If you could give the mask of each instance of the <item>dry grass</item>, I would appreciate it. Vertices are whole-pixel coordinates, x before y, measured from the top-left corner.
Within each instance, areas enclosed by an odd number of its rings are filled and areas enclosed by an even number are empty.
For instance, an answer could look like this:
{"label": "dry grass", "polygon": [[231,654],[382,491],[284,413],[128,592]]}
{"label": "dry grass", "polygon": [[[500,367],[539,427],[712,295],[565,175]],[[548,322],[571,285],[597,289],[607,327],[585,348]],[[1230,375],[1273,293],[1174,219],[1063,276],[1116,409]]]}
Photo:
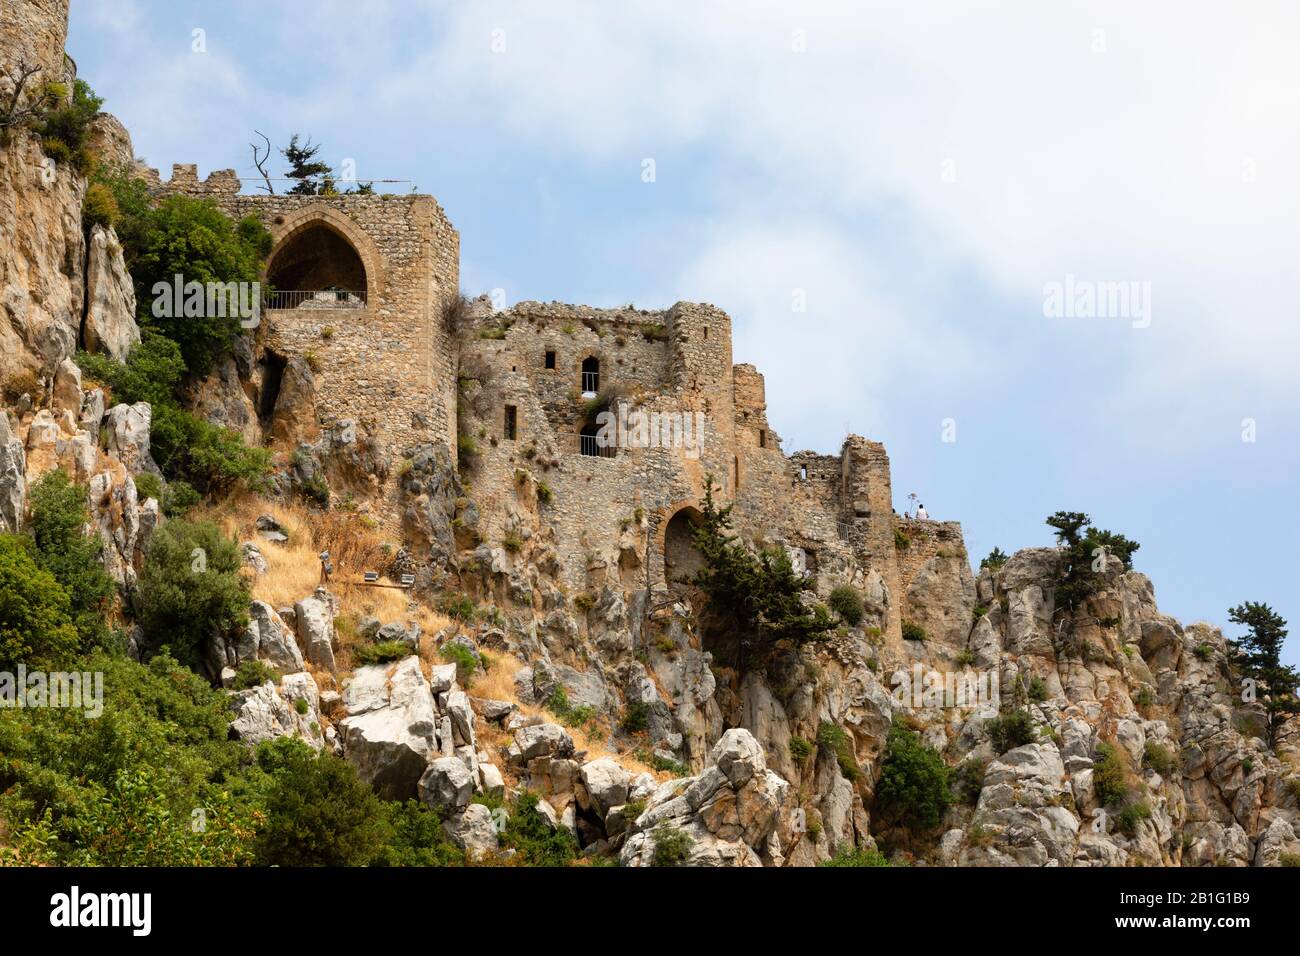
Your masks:
{"label": "dry grass", "polygon": [[[342,512],[316,512],[297,504],[280,504],[246,495],[200,511],[194,517],[214,521],[230,538],[256,543],[267,561],[268,572],[251,580],[252,596],[277,608],[288,606],[312,594],[321,581],[320,552],[329,550],[335,571],[327,587],[339,600],[336,659],[341,672],[352,670],[352,649],[359,639],[355,625],[364,617],[372,616],[383,622],[416,622],[430,639],[421,645],[431,645],[432,636],[455,621],[417,601],[405,589],[369,587],[361,583],[365,571],[386,567],[391,560],[381,532],[359,515]],[[257,534],[256,519],[262,514],[270,514],[282,527],[290,540],[283,545],[266,542]],[[393,583],[381,576],[380,583]]]}
{"label": "dry grass", "polygon": [[[327,587],[339,600],[336,658],[340,681],[353,667],[353,649],[360,640],[356,625],[362,617],[373,616],[383,622],[419,622],[423,633],[420,655],[426,678],[432,665],[443,662],[431,638],[446,627],[458,634],[462,624],[417,601],[403,589],[360,586],[364,571],[386,567],[391,560],[381,531],[357,515],[343,512],[316,512],[302,505],[271,502],[249,495],[197,509],[192,517],[215,522],[232,539],[256,543],[267,561],[268,572],[250,581],[253,597],[279,609],[310,595],[320,583],[319,552],[329,550],[336,570]],[[513,679],[524,663],[509,654],[488,650],[491,666],[474,677],[466,691],[475,697],[513,701],[522,713],[557,720],[542,707],[518,702]],[[569,729],[577,748],[586,751],[590,760],[609,755],[634,774],[648,772],[661,781],[672,778],[670,773],[657,771],[631,753],[609,749],[607,727],[589,735],[583,727]],[[257,534],[256,519],[265,513],[274,517],[290,540],[283,545],[266,542]],[[479,720],[480,742],[489,749],[508,746],[513,734]],[[317,679],[323,688],[334,682],[318,672]]]}

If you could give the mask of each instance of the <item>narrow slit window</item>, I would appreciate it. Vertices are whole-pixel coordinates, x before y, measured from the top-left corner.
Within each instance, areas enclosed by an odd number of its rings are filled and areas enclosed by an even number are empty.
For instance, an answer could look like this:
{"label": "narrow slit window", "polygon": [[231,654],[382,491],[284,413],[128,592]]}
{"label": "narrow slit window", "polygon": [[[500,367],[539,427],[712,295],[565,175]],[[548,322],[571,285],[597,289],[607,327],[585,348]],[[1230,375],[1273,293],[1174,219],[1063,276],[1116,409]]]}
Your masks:
{"label": "narrow slit window", "polygon": [[544,367],[548,370],[554,370],[556,367],[556,352],[552,350],[545,351],[544,362]]}
{"label": "narrow slit window", "polygon": [[517,406],[513,405],[506,405],[504,412],[504,436],[506,440],[516,440],[517,434]]}
{"label": "narrow slit window", "polygon": [[767,434],[765,430],[759,430],[759,448],[767,448]]}

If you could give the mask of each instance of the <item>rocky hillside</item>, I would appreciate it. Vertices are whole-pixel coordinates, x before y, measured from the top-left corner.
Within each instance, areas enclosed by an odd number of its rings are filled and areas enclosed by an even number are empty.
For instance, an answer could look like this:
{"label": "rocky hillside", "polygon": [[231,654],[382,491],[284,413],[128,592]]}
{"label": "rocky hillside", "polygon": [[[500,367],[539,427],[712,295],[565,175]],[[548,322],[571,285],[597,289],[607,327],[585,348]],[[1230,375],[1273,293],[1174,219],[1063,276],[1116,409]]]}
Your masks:
{"label": "rocky hillside", "polygon": [[[321,770],[364,785],[366,806],[415,815],[392,831],[419,862],[584,862],[591,865],[811,866],[823,863],[970,866],[1266,866],[1300,862],[1300,721],[1290,720],[1270,743],[1264,706],[1244,701],[1231,647],[1216,627],[1181,624],[1158,611],[1152,581],[1112,555],[1082,606],[1058,606],[1064,548],[1030,548],[974,573],[963,551],[929,558],[900,595],[859,569],[811,572],[807,599],[853,579],[858,611],[843,609],[817,640],[780,642],[759,660],[733,659],[699,588],[643,589],[636,570],[645,559],[644,515],[629,516],[618,552],[588,555],[588,588],[578,594],[559,584],[542,483],[521,473],[501,546],[482,542],[473,486],[441,449],[421,448],[399,467],[403,527],[385,528],[367,517],[367,480],[386,468],[351,421],[298,446],[257,426],[256,334],[232,342],[212,373],[181,388],[186,413],[267,446],[265,473],[179,504],[168,493],[180,482],[154,459],[157,410],[149,401],[117,402],[112,384],[85,373],[126,363],[142,339],[133,287],[116,229],[82,218],[89,177],[26,127],[7,130],[0,157],[0,531],[12,536],[15,569],[42,547],[42,479],[61,471],[85,499],[84,522],[73,522],[113,587],[96,611],[121,642],[82,643],[78,665],[110,651],[141,680],[161,670],[200,616],[186,665],[189,709],[165,709],[175,726],[213,705],[219,724],[169,746],[203,748],[206,769],[186,785],[250,808],[222,862],[279,861],[267,829],[283,810],[278,769],[300,758],[271,745],[298,739]],[[160,862],[161,856],[112,855],[75,825],[86,809],[40,789],[40,755],[28,755],[29,772],[6,778],[0,842],[27,861],[40,861],[33,827],[53,826],[70,859],[93,843],[97,862]],[[65,82],[61,28],[67,3],[45,0],[0,12],[7,64],[23,59]],[[130,160],[129,140],[110,116],[90,127],[101,156]],[[0,600],[0,631],[39,644],[13,605]],[[133,778],[118,766],[95,793],[111,804]],[[202,582],[173,576],[200,539]],[[77,585],[51,556],[48,571],[76,608]],[[900,642],[884,636],[891,609],[911,625]],[[952,699],[953,674],[991,693]],[[161,758],[139,757],[141,772],[166,774]],[[129,723],[137,712],[115,699],[112,720]],[[347,574],[322,578],[320,552]],[[361,568],[381,573],[380,589],[356,580]],[[372,847],[345,859],[371,863]],[[311,371],[293,371],[308,392]]]}

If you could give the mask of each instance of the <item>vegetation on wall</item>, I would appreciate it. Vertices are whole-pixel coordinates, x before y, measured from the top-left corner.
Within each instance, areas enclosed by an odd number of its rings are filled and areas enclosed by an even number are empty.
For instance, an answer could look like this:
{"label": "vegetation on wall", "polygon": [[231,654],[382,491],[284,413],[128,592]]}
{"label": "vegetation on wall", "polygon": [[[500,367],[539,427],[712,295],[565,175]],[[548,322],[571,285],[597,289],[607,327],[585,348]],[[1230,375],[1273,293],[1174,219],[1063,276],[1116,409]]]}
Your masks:
{"label": "vegetation on wall", "polygon": [[810,580],[795,572],[785,549],[771,548],[755,553],[746,548],[731,531],[731,505],[719,508],[714,499],[714,482],[709,475],[700,519],[693,529],[693,541],[704,562],[692,580],[709,598],[709,611],[721,629],[735,637],[735,664],[743,670],[759,662],[783,640],[797,645],[823,638],[834,624],[826,607],[809,599]]}

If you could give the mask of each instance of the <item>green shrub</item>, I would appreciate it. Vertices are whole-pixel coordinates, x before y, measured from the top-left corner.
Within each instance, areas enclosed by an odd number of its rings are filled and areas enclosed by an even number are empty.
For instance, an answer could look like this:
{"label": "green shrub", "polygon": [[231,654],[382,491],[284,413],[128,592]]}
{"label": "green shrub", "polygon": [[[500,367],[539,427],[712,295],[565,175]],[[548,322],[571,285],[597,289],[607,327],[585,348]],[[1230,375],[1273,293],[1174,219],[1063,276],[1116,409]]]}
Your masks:
{"label": "green shrub", "polygon": [[795,736],[790,739],[788,746],[789,752],[793,759],[800,762],[804,760],[812,754],[814,749],[812,744],[807,740],[801,737]]}
{"label": "green shrub", "polygon": [[1296,867],[1300,867],[1300,853],[1281,853],[1279,856],[1279,866],[1289,868]]}
{"label": "green shrub", "polygon": [[245,690],[260,686],[268,681],[274,683],[279,681],[281,675],[277,669],[260,660],[254,659],[248,659],[239,664],[232,687],[235,690]]}
{"label": "green shrub", "polygon": [[951,777],[953,788],[957,797],[964,802],[973,805],[977,804],[983,788],[986,766],[984,762],[976,760],[968,760],[953,771]]}
{"label": "green shrub", "polygon": [[949,784],[949,771],[938,753],[924,744],[919,734],[909,729],[901,719],[896,718],[889,732],[885,756],[881,766],[881,776],[875,791],[877,806],[914,831],[928,830],[938,825],[952,800]]}
{"label": "green shrub", "polygon": [[75,358],[86,377],[107,385],[111,390],[115,401],[128,404],[146,402],[153,406],[176,403],[175,394],[186,373],[186,366],[179,347],[176,343],[152,330],[144,329],[140,343],[133,347],[125,363],[117,363],[106,355],[78,352]]}
{"label": "green shrub", "polygon": [[451,841],[443,827],[442,815],[416,800],[401,801],[383,801],[383,809],[388,828],[388,836],[371,865],[386,867],[439,867],[465,865],[465,853]]}
{"label": "green shrub", "polygon": [[1002,714],[985,722],[984,726],[997,753],[1001,754],[1013,749],[1033,742],[1037,739],[1032,718],[1027,710],[1017,709]]}
{"label": "green shrub", "polygon": [[[0,812],[12,832],[38,826],[46,818],[50,840],[44,847],[48,862],[63,865],[98,866],[123,865],[231,865],[250,862],[256,788],[240,778],[249,754],[241,743],[228,739],[228,696],[166,655],[157,655],[146,665],[98,651],[77,661],[77,669],[103,673],[103,713],[90,721],[81,711],[67,708],[0,709]],[[200,833],[191,828],[192,812],[203,809],[207,827]],[[9,588],[0,587],[0,602]]]}
{"label": "green shrub", "polygon": [[537,482],[536,491],[537,500],[542,504],[548,504],[553,498],[553,492],[549,485],[544,482]]}
{"label": "green shrub", "polygon": [[709,616],[734,640],[734,664],[742,670],[769,654],[782,641],[797,645],[822,639],[834,625],[825,605],[806,603],[810,581],[804,576],[796,573],[784,548],[769,548],[755,554],[743,545],[731,531],[731,505],[720,508],[714,503],[712,475],[708,475],[701,515],[693,530],[693,542],[701,558],[701,567],[692,580],[707,596]]}
{"label": "green shrub", "polygon": [[138,619],[150,647],[170,646],[174,655],[182,662],[197,669],[208,641],[217,635],[233,633],[246,625],[250,595],[240,572],[242,564],[236,543],[225,537],[214,524],[173,519],[156,530],[150,541],[137,591]]}
{"label": "green shrub", "polygon": [[437,601],[437,607],[440,612],[454,619],[465,622],[472,620],[475,612],[475,606],[468,596],[449,593],[443,593]]}
{"label": "green shrub", "polygon": [[1127,761],[1123,751],[1110,743],[1102,742],[1097,745],[1097,757],[1094,764],[1093,781],[1094,792],[1100,804],[1104,806],[1117,806],[1126,801],[1130,792]]}
{"label": "green shrub", "polygon": [[1197,644],[1194,649],[1194,653],[1197,658],[1202,661],[1209,661],[1213,655],[1213,648],[1208,643],[1202,642]]}
{"label": "green shrub", "polygon": [[976,661],[976,656],[974,652],[968,649],[964,649],[957,656],[955,660],[956,666],[967,668],[972,666]]}
{"label": "green shrub", "polygon": [[523,544],[523,540],[517,533],[511,532],[503,536],[502,541],[502,545],[506,551],[512,554],[517,554],[522,550]]}
{"label": "green shrub", "polygon": [[147,223],[133,239],[139,243],[129,268],[135,283],[141,321],[178,343],[189,372],[198,376],[208,373],[217,359],[226,353],[242,329],[239,315],[185,315],[183,309],[159,310],[182,314],[154,315],[155,285],[173,286],[175,275],[181,275],[186,283],[258,283],[262,263],[271,248],[270,236],[254,216],[234,223],[210,200],[172,194],[147,213]]}
{"label": "green shrub", "polygon": [[442,659],[447,663],[455,663],[457,670],[457,680],[462,687],[468,687],[471,679],[478,669],[479,659],[469,647],[460,643],[449,642],[441,647],[439,652]]}
{"label": "green shrub", "polygon": [[837,763],[844,777],[855,784],[861,777],[861,770],[857,762],[852,738],[842,727],[830,721],[823,721],[818,725],[817,742],[820,747],[835,755]]}
{"label": "green shrub", "polygon": [[910,539],[908,535],[899,528],[894,528],[894,541],[896,549],[902,551],[910,548]]}
{"label": "green shrub", "polygon": [[851,626],[857,626],[864,618],[864,604],[861,594],[853,587],[846,585],[841,585],[834,588],[829,595],[828,602],[830,609],[838,614],[842,620]]}
{"label": "green shrub", "polygon": [[910,641],[924,642],[927,635],[925,629],[921,626],[910,621],[903,621],[901,626],[903,639]]}
{"label": "green shrub", "polygon": [[995,572],[1003,567],[1008,560],[1008,556],[997,547],[995,547],[988,556],[981,560],[980,565],[980,569],[988,569]]}
{"label": "green shrub", "polygon": [[849,844],[841,844],[832,857],[816,864],[820,867],[890,867],[889,862],[879,850],[859,847],[855,847]]}
{"label": "green shrub", "polygon": [[161,503],[164,495],[164,486],[162,481],[154,474],[147,472],[143,472],[134,478],[138,498],[142,502],[147,499],[153,499]]}
{"label": "green shrub", "polygon": [[574,707],[570,704],[566,689],[562,686],[557,686],[543,705],[565,724],[574,727],[579,727],[589,722],[595,715],[594,709],[587,705]]}
{"label": "green shrub", "polygon": [[643,701],[633,700],[628,703],[620,721],[620,726],[625,733],[634,734],[645,731],[648,726],[650,714],[650,705]]}
{"label": "green shrub", "polygon": [[259,745],[257,756],[259,767],[272,778],[265,800],[265,822],[258,829],[255,845],[256,863],[268,866],[354,866],[367,864],[380,855],[389,832],[384,806],[367,785],[358,779],[355,769],[345,761],[327,752],[317,753],[297,738],[282,737]]}
{"label": "green shrub", "polygon": [[515,850],[524,865],[543,867],[557,867],[568,866],[576,859],[579,849],[576,840],[566,827],[553,828],[537,809],[539,795],[526,790],[518,798],[510,810],[504,830],[501,835],[501,841],[506,848]]}
{"label": "green shrub", "polygon": [[353,659],[356,666],[365,666],[389,663],[395,661],[401,660],[412,655],[414,651],[409,645],[398,641],[385,641],[380,643],[356,645],[353,649]]}
{"label": "green shrub", "polygon": [[89,231],[95,226],[112,227],[120,214],[115,197],[110,189],[103,183],[92,182],[88,185],[83,202],[83,227]]}
{"label": "green shrub", "polygon": [[51,573],[67,592],[70,613],[77,631],[81,651],[108,645],[111,640],[107,619],[118,590],[100,562],[104,544],[97,533],[85,534],[85,528],[90,519],[86,488],[72,483],[60,468],[43,475],[32,487],[30,493],[32,531],[36,546],[36,561],[47,571]]}
{"label": "green shrub", "polygon": [[1114,816],[1116,827],[1129,838],[1135,837],[1140,821],[1147,819],[1151,816],[1151,810],[1146,801],[1139,800],[1125,804]]}
{"label": "green shrub", "polygon": [[1140,710],[1145,710],[1151,708],[1155,703],[1155,696],[1150,687],[1144,685],[1139,688],[1137,692],[1133,697],[1133,701],[1136,707]]}
{"label": "green shrub", "polygon": [[652,831],[654,843],[652,865],[656,867],[674,867],[684,865],[694,848],[694,841],[686,832],[666,824],[661,824]]}
{"label": "green shrub", "polygon": [[90,126],[100,111],[103,101],[84,80],[76,79],[70,102],[63,102],[48,111],[35,129],[47,154],[58,161],[70,163],[83,175],[89,172],[93,163],[93,158],[89,149]]}
{"label": "green shrub", "polygon": [[15,673],[20,663],[32,669],[64,662],[76,651],[80,643],[68,593],[52,574],[38,566],[35,557],[35,547],[28,538],[15,535],[0,535],[0,670]]}
{"label": "green shrub", "polygon": [[1178,767],[1178,760],[1175,754],[1156,741],[1147,741],[1144,748],[1143,761],[1144,765],[1154,770],[1163,777],[1169,777]]}
{"label": "green shrub", "polygon": [[1047,685],[1041,677],[1037,676],[1033,676],[1030,681],[1027,690],[1028,699],[1033,702],[1040,703],[1046,701],[1049,696]]}

